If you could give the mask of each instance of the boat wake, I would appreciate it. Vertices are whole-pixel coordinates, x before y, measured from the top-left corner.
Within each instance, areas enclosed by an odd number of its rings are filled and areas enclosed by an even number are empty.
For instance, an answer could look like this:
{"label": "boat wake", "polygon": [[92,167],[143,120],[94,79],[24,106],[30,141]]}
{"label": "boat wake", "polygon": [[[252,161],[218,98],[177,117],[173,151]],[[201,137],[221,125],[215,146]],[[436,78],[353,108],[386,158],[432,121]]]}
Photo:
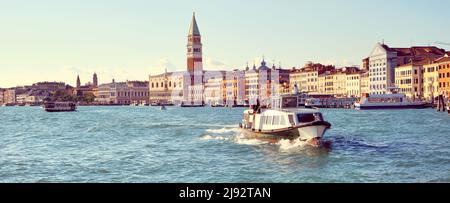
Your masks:
{"label": "boat wake", "polygon": [[233,127],[224,127],[216,129],[215,128],[207,129],[204,134],[200,136],[199,140],[209,141],[213,140],[218,141],[224,141],[229,142],[240,145],[246,145],[261,146],[266,145],[271,147],[276,146],[280,152],[285,152],[302,151],[306,149],[322,149],[331,150],[331,141],[323,141],[320,146],[313,146],[305,142],[298,139],[294,140],[281,140],[277,142],[273,142],[252,138],[248,138],[241,132],[239,128]]}
{"label": "boat wake", "polygon": [[220,136],[214,136],[206,134],[207,135],[203,135],[199,138],[202,140],[228,140],[232,139],[230,137]]}
{"label": "boat wake", "polygon": [[223,127],[225,128],[217,129],[207,129],[206,132],[218,134],[221,134],[235,132],[233,133],[239,132],[239,129],[237,128],[229,128]]}

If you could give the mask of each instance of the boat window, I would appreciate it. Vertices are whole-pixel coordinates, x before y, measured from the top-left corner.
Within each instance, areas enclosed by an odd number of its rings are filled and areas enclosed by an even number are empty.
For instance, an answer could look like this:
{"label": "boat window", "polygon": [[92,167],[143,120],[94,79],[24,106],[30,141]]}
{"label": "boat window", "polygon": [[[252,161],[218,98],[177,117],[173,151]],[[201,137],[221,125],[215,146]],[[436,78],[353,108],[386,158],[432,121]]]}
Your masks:
{"label": "boat window", "polygon": [[281,116],[280,125],[286,125],[285,118],[284,116]]}
{"label": "boat window", "polygon": [[289,121],[290,124],[294,124],[295,122],[294,123],[294,119],[293,115],[289,115],[288,117]]}
{"label": "boat window", "polygon": [[260,123],[265,123],[265,116],[261,116],[261,120]]}
{"label": "boat window", "polygon": [[264,124],[269,125],[270,125],[272,120],[272,116],[268,116],[266,119],[266,123]]}
{"label": "boat window", "polygon": [[312,122],[316,120],[316,116],[315,118],[314,114],[310,113],[311,114],[297,114],[298,121],[301,123],[305,123]]}
{"label": "boat window", "polygon": [[279,125],[279,116],[274,116],[273,119],[273,125]]}

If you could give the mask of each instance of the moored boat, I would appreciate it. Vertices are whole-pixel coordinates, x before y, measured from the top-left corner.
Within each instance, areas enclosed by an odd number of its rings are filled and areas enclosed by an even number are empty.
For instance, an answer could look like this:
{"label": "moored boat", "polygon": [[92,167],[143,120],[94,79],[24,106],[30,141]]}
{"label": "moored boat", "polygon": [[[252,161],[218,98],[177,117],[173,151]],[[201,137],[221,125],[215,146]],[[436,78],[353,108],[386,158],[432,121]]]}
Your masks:
{"label": "moored boat", "polygon": [[253,109],[245,110],[243,115],[243,119],[239,126],[243,135],[248,138],[263,140],[271,142],[277,142],[281,140],[298,140],[314,146],[321,146],[323,137],[326,131],[331,127],[330,123],[324,120],[322,113],[315,109],[310,109],[300,108],[299,103],[300,100],[299,95],[285,95],[272,98],[271,107],[270,109],[261,109],[258,104]]}
{"label": "moored boat", "polygon": [[72,102],[45,102],[43,105],[44,110],[48,112],[62,112],[75,111],[76,109],[76,104]]}
{"label": "moored boat", "polygon": [[204,103],[198,104],[193,103],[189,104],[183,103],[183,101],[180,105],[180,107],[205,107],[205,104]]}
{"label": "moored boat", "polygon": [[427,102],[423,101],[413,101],[405,96],[404,94],[396,93],[390,94],[377,94],[371,95],[367,94],[363,95],[363,96],[359,102],[354,103],[355,109],[362,110],[366,110],[387,109],[415,109],[426,108],[428,107]]}

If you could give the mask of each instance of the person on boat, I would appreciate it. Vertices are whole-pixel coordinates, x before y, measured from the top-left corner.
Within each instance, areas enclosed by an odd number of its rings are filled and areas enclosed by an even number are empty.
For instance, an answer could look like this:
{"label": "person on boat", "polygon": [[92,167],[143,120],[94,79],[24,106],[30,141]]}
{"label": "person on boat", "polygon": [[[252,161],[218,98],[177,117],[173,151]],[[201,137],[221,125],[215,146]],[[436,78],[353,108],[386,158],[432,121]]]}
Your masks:
{"label": "person on boat", "polygon": [[251,107],[254,107],[252,108],[255,115],[256,114],[257,114],[261,112],[260,108],[261,108],[260,102],[258,98],[257,100],[257,104]]}

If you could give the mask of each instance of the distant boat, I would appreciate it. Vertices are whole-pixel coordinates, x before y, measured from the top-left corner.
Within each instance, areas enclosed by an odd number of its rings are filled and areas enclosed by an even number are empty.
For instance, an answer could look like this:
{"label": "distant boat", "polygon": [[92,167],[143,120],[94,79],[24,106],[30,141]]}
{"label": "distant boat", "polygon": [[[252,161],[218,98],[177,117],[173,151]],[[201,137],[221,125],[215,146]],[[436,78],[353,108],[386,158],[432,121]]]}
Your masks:
{"label": "distant boat", "polygon": [[163,104],[160,108],[160,110],[165,111],[163,110],[167,110],[165,106]]}
{"label": "distant boat", "polygon": [[154,106],[174,106],[175,104],[169,102],[167,103],[154,102],[149,105]]}
{"label": "distant boat", "polygon": [[214,104],[210,106],[214,108],[215,107],[225,107],[225,105],[221,104]]}
{"label": "distant boat", "polygon": [[75,111],[76,109],[77,108],[75,103],[71,102],[45,102],[43,105],[44,110],[48,112],[62,112]]}
{"label": "distant boat", "polygon": [[415,109],[426,108],[428,107],[427,102],[421,101],[412,101],[403,94],[395,93],[391,94],[377,94],[371,95],[367,94],[362,97],[360,102],[354,102],[355,109],[361,110],[365,110],[388,109]]}
{"label": "distant boat", "polygon": [[205,107],[205,105],[203,104],[182,104],[179,106],[184,107]]}

